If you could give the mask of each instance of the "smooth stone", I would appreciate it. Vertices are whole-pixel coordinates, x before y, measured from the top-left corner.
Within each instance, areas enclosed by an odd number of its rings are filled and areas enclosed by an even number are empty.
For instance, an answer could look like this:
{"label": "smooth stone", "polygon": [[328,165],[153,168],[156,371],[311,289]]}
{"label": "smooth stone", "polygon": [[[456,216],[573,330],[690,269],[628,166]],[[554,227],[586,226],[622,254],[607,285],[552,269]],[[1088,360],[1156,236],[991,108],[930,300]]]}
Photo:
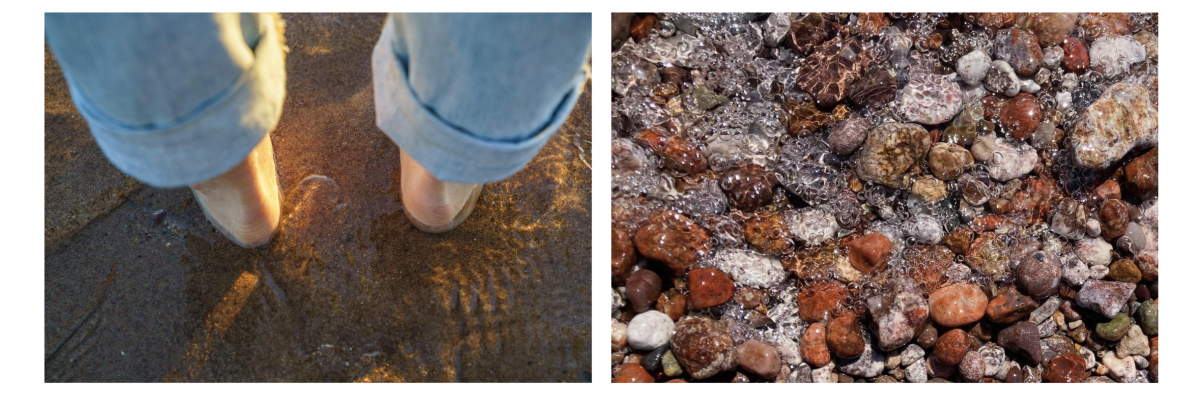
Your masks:
{"label": "smooth stone", "polygon": [[1063,49],[1058,46],[1051,46],[1043,49],[1043,65],[1046,69],[1053,70],[1058,69],[1063,61],[1064,53]]}
{"label": "smooth stone", "polygon": [[672,331],[675,330],[675,323],[665,314],[654,310],[650,310],[637,315],[631,319],[627,328],[627,341],[630,347],[643,350],[652,350],[667,344],[671,339]]}
{"label": "smooth stone", "polygon": [[664,374],[670,377],[676,377],[683,374],[683,370],[679,362],[671,351],[667,351],[663,357],[661,363]]}
{"label": "smooth stone", "polygon": [[734,295],[734,282],[728,275],[716,268],[700,268],[689,271],[687,275],[689,292],[688,297],[689,308],[696,310],[715,306],[727,303]]}
{"label": "smooth stone", "polygon": [[1077,37],[1068,37],[1061,47],[1063,53],[1062,66],[1065,71],[1076,73],[1085,73],[1090,66],[1088,52],[1086,46]]}
{"label": "smooth stone", "polygon": [[770,379],[774,378],[779,372],[782,365],[778,351],[770,345],[758,340],[749,340],[737,347],[737,358],[739,366],[763,378]]}
{"label": "smooth stone", "polygon": [[927,163],[931,173],[940,180],[949,181],[957,179],[965,170],[973,165],[975,161],[973,156],[970,151],[959,145],[951,143],[940,142],[933,145],[927,157]]}
{"label": "smooth stone", "polygon": [[1013,28],[1000,30],[996,35],[996,43],[993,49],[993,54],[996,59],[1005,61],[1011,64],[1015,71],[1022,76],[1032,76],[1040,67],[1043,61],[1043,54],[1040,46],[1037,37],[1027,30]]}
{"label": "smooth stone", "polygon": [[707,231],[680,213],[669,210],[664,210],[651,218],[636,231],[635,240],[638,253],[646,258],[664,263],[673,270],[675,274],[682,274],[692,267],[700,257],[708,254],[711,249],[711,244]]}
{"label": "smooth stone", "polygon": [[749,164],[725,172],[720,179],[720,186],[728,198],[731,207],[744,211],[753,212],[770,203],[773,197],[773,189],[777,181],[774,173],[759,165],[753,164]]}
{"label": "smooth stone", "polygon": [[997,94],[1009,97],[1016,96],[1020,91],[1020,81],[1014,69],[1006,62],[1002,60],[993,60],[984,80],[984,85],[987,90]]}
{"label": "smooth stone", "polygon": [[1010,324],[1025,318],[1038,307],[1038,303],[1031,298],[1022,294],[1014,287],[1010,286],[1006,286],[1001,288],[995,297],[989,301],[986,312],[987,317],[994,322],[1001,324]]}
{"label": "smooth stone", "polygon": [[929,312],[927,301],[922,295],[913,291],[901,289],[896,289],[879,296],[873,297],[868,300],[868,309],[870,313],[875,334],[878,339],[877,344],[881,350],[888,351],[899,348],[913,339],[917,328],[925,325]]}
{"label": "smooth stone", "polygon": [[636,260],[636,256],[633,241],[627,231],[614,226],[611,231],[612,235],[611,276],[613,286],[623,286],[631,273]]}
{"label": "smooth stone", "polygon": [[986,370],[986,365],[982,356],[978,351],[967,351],[964,355],[958,365],[958,369],[961,376],[968,381],[978,381],[984,378]]}
{"label": "smooth stone", "polygon": [[619,366],[616,372],[614,372],[613,383],[653,383],[655,380],[642,366],[636,363],[630,363]]}
{"label": "smooth stone", "polygon": [[1142,303],[1137,312],[1139,325],[1146,335],[1157,336],[1158,320],[1158,314],[1157,301],[1149,301]]}
{"label": "smooth stone", "polygon": [[964,283],[950,285],[934,291],[929,298],[931,317],[934,322],[945,327],[961,327],[975,322],[983,318],[988,301],[987,297],[977,285]]}
{"label": "smooth stone", "polygon": [[1043,298],[1056,293],[1062,274],[1062,264],[1052,255],[1041,252],[1036,252],[1026,257],[1016,269],[1018,287],[1027,294],[1035,298]]}
{"label": "smooth stone", "polygon": [[912,364],[918,360],[923,359],[926,351],[916,344],[910,344],[900,353],[900,364],[906,367]]}
{"label": "smooth stone", "polygon": [[1024,142],[1008,139],[999,139],[996,143],[993,155],[988,162],[987,169],[991,178],[998,181],[1005,182],[1024,176],[1034,170],[1040,163],[1036,150]]}
{"label": "smooth stone", "polygon": [[951,120],[962,108],[963,103],[961,90],[958,84],[953,82],[947,77],[934,74],[920,74],[911,79],[901,92],[897,101],[899,113],[910,121],[928,125],[940,124]]}
{"label": "smooth stone", "polygon": [[658,298],[662,289],[662,282],[660,277],[653,272],[647,269],[641,269],[631,274],[626,284],[626,295],[635,311],[640,313],[650,309]]}
{"label": "smooth stone", "polygon": [[1075,253],[1081,260],[1091,266],[1107,266],[1111,263],[1113,246],[1102,238],[1090,237],[1077,241]]}
{"label": "smooth stone", "polygon": [[1106,340],[1113,341],[1122,339],[1132,327],[1132,321],[1125,313],[1119,313],[1108,322],[1097,324],[1095,331],[1098,336]]}
{"label": "smooth stone", "polygon": [[828,364],[831,360],[831,356],[826,341],[826,335],[824,326],[819,323],[812,323],[805,331],[801,338],[800,347],[801,354],[804,361],[815,367],[822,367]]}
{"label": "smooth stone", "polygon": [[1131,357],[1122,358],[1116,355],[1115,351],[1108,351],[1102,358],[1102,363],[1108,370],[1108,376],[1119,382],[1128,382],[1135,378],[1137,371],[1135,360]]}
{"label": "smooth stone", "polygon": [[1110,78],[1128,72],[1133,64],[1145,61],[1147,56],[1146,49],[1141,43],[1129,36],[1119,36],[1117,37],[1102,37],[1093,41],[1088,53],[1092,68]]}
{"label": "smooth stone", "polygon": [[1102,230],[1101,235],[1107,240],[1111,241],[1125,234],[1130,221],[1128,211],[1124,203],[1118,199],[1110,199],[1104,201],[1101,205],[1098,214]]}
{"label": "smooth stone", "polygon": [[991,66],[991,60],[987,54],[979,50],[975,50],[959,58],[956,62],[956,70],[959,76],[962,77],[964,83],[971,86],[979,85],[983,80]]}
{"label": "smooth stone", "polygon": [[873,378],[882,374],[886,365],[886,359],[882,353],[873,349],[870,345],[864,345],[861,353],[852,359],[841,359],[836,362],[838,371],[847,375],[864,378]]}
{"label": "smooth stone", "polygon": [[656,349],[645,355],[639,363],[645,369],[650,372],[656,372],[662,369],[662,359],[667,352],[669,352],[669,346],[665,345]]}
{"label": "smooth stone", "polygon": [[1087,379],[1091,375],[1087,372],[1086,361],[1078,353],[1068,352],[1059,355],[1051,360],[1046,373],[1046,377],[1047,381],[1055,383],[1070,383],[1081,382]]}
{"label": "smooth stone", "polygon": [[831,316],[839,309],[849,304],[849,294],[845,285],[840,282],[831,280],[826,280],[810,283],[802,287],[797,297],[799,308],[799,316],[806,322],[812,323],[819,322]]}
{"label": "smooth stone", "polygon": [[955,366],[959,364],[969,349],[969,340],[966,332],[960,329],[954,329],[945,333],[940,337],[935,345],[934,353],[937,359],[941,364],[949,366]]}
{"label": "smooth stone", "polygon": [[1027,92],[1019,94],[1006,102],[1001,110],[1000,119],[1000,124],[1007,129],[1013,134],[1014,138],[1024,140],[1030,137],[1041,123],[1042,119],[1042,114],[1038,100]]}
{"label": "smooth stone", "polygon": [[886,123],[870,130],[865,143],[858,153],[858,165],[855,170],[860,179],[881,184],[894,188],[907,188],[911,180],[908,173],[912,167],[920,164],[931,146],[928,133],[921,125],[909,123]]}
{"label": "smooth stone", "polygon": [[983,132],[976,137],[971,147],[971,151],[976,161],[987,163],[992,160],[997,147],[997,135],[993,132]]}
{"label": "smooth stone", "polygon": [[848,358],[856,356],[862,353],[862,349],[866,344],[861,333],[861,325],[857,316],[853,313],[845,313],[840,316],[830,321],[828,328],[826,339],[826,343],[833,354],[841,358]]}
{"label": "smooth stone", "polygon": [[836,123],[832,128],[827,138],[830,150],[837,154],[848,155],[852,153],[860,147],[866,139],[870,127],[870,123],[866,118],[860,117],[855,117]]}
{"label": "smooth stone", "polygon": [[1043,359],[1043,354],[1038,327],[1035,323],[1026,321],[1017,323],[1000,331],[997,337],[997,343],[1004,348],[1024,356],[1035,363],[1042,363]]}
{"label": "smooth stone", "polygon": [[925,359],[920,359],[905,368],[905,377],[908,382],[913,383],[924,383],[928,381],[928,376],[927,367]]}
{"label": "smooth stone", "polygon": [[885,267],[887,258],[890,254],[892,247],[892,243],[887,237],[882,234],[875,232],[849,242],[848,246],[850,263],[856,269],[864,273],[869,273]]}
{"label": "smooth stone", "polygon": [[729,332],[724,323],[701,317],[691,317],[680,321],[676,326],[674,336],[670,341],[672,351],[677,359],[692,378],[699,379],[705,379],[713,376],[721,372],[733,370],[737,365],[737,352]]}

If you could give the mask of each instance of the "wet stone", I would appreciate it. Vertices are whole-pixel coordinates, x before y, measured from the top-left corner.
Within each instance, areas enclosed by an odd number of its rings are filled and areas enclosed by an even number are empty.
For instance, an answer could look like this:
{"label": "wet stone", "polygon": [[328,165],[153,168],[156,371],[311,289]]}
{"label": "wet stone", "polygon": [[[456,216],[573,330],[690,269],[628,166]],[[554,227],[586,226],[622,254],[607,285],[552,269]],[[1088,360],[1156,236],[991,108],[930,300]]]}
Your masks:
{"label": "wet stone", "polygon": [[776,213],[768,215],[755,215],[746,220],[744,233],[746,241],[763,253],[775,255],[780,255],[792,248],[791,234],[782,217]]}
{"label": "wet stone", "polygon": [[851,264],[856,269],[862,272],[867,273],[875,271],[886,267],[887,258],[890,254],[892,247],[891,241],[885,236],[876,232],[851,241],[848,246],[848,252]]}
{"label": "wet stone", "polygon": [[873,67],[860,78],[851,85],[848,95],[848,99],[855,104],[866,107],[878,108],[892,102],[896,98],[897,86],[896,79],[889,70],[883,67]]}
{"label": "wet stone", "polygon": [[699,147],[692,142],[660,127],[644,129],[633,136],[635,140],[663,158],[663,167],[684,174],[693,174],[703,172],[707,167],[707,160]]}
{"label": "wet stone", "polygon": [[997,337],[997,343],[1001,346],[1015,353],[1022,355],[1035,363],[1041,363],[1043,360],[1043,355],[1038,328],[1035,323],[1026,321],[1027,322],[1020,322],[1000,331]]}
{"label": "wet stone", "polygon": [[1102,230],[1101,235],[1106,239],[1111,241],[1123,235],[1128,227],[1129,223],[1128,211],[1123,202],[1118,199],[1109,199],[1102,204],[1099,210],[1099,220]]}
{"label": "wet stone", "polygon": [[1062,66],[1067,72],[1083,73],[1090,67],[1090,63],[1087,48],[1077,37],[1068,37],[1061,47],[1064,53],[1062,62]]}
{"label": "wet stone", "polygon": [[987,90],[1002,96],[1012,97],[1018,94],[1021,86],[1020,81],[1014,69],[1006,62],[1002,60],[993,60],[984,80],[984,85]]}
{"label": "wet stone", "polygon": [[1136,158],[1124,167],[1124,181],[1129,192],[1139,198],[1149,198],[1158,194],[1158,161],[1157,146],[1146,153]]}
{"label": "wet stone", "polygon": [[805,331],[800,342],[800,349],[803,360],[815,367],[822,367],[828,364],[831,360],[831,356],[826,341],[826,335],[824,326],[819,323],[812,323]]}
{"label": "wet stone", "polygon": [[920,125],[908,123],[886,123],[870,130],[865,143],[858,156],[857,176],[862,179],[895,188],[907,188],[911,181],[908,172],[919,164],[931,146],[928,132]]}
{"label": "wet stone", "polygon": [[972,270],[998,280],[1008,273],[1010,258],[1008,248],[999,237],[993,233],[989,232],[981,235],[974,240],[966,257],[966,263]]}
{"label": "wet stone", "polygon": [[845,313],[834,319],[829,322],[826,340],[826,344],[834,355],[841,358],[849,358],[857,356],[862,352],[862,348],[866,345],[861,332],[861,325],[856,315],[852,313]]}
{"label": "wet stone", "polygon": [[797,71],[797,85],[799,89],[807,92],[814,97],[817,104],[823,107],[831,107],[847,95],[850,87],[860,76],[863,71],[862,65],[866,60],[862,57],[869,56],[868,52],[862,50],[861,46],[856,38],[835,38],[817,46],[811,55],[805,58],[801,63]]}
{"label": "wet stone", "polygon": [[953,284],[934,291],[929,298],[931,319],[940,326],[949,327],[956,327],[968,325],[979,320],[983,317],[988,301],[987,297],[977,285],[965,283],[961,284]]}
{"label": "wet stone", "polygon": [[701,268],[689,271],[687,275],[689,292],[688,297],[689,308],[698,310],[723,304],[727,302],[734,296],[734,282],[727,274],[715,268]]}
{"label": "wet stone", "polygon": [[1129,36],[1120,36],[1116,37],[1104,37],[1093,41],[1089,49],[1089,57],[1092,68],[1110,78],[1128,72],[1133,64],[1145,61],[1146,57],[1146,49],[1141,43]]}
{"label": "wet stone", "polygon": [[652,350],[667,344],[671,337],[672,332],[675,328],[675,324],[666,314],[653,310],[651,310],[637,315],[629,322],[627,330],[627,340],[630,347],[637,349],[648,350]]}
{"label": "wet stone", "polygon": [[818,131],[828,123],[833,120],[830,114],[821,110],[812,102],[801,102],[789,101],[784,104],[784,108],[787,121],[787,129],[790,134],[794,136],[806,136]]}
{"label": "wet stone", "polygon": [[1033,171],[1040,163],[1036,150],[1027,144],[1018,140],[1006,139],[1001,139],[996,141],[994,152],[987,166],[988,173],[992,179],[1003,182],[1019,178]]}
{"label": "wet stone", "polygon": [[1042,64],[1043,56],[1037,37],[1027,30],[1013,28],[1001,30],[997,33],[993,50],[994,58],[1010,63],[1015,71],[1022,76],[1032,76]]}
{"label": "wet stone", "polygon": [[928,155],[928,165],[931,173],[937,178],[946,181],[956,180],[965,170],[974,164],[974,159],[970,152],[961,146],[950,143],[941,142],[933,145]]}
{"label": "wet stone", "polygon": [[941,364],[949,366],[957,366],[969,350],[969,343],[967,333],[960,329],[953,329],[943,334],[938,340],[935,345],[934,353],[937,359]]}
{"label": "wet stone", "polygon": [[908,120],[918,123],[932,125],[943,123],[952,119],[962,108],[962,93],[957,83],[951,81],[948,77],[934,74],[919,74],[911,79],[902,91],[898,100],[898,111]]}
{"label": "wet stone", "polygon": [[626,285],[626,295],[635,311],[640,313],[650,309],[657,300],[662,290],[662,282],[660,276],[649,270],[643,269],[635,272],[631,275]]}
{"label": "wet stone", "polygon": [[839,122],[834,125],[827,138],[828,143],[831,151],[838,154],[847,155],[851,154],[861,146],[867,137],[868,130],[870,127],[868,119],[856,117]]}
{"label": "wet stone", "polygon": [[897,349],[912,340],[916,333],[916,329],[925,325],[929,314],[927,301],[921,294],[908,290],[897,284],[896,287],[882,295],[874,297],[868,300],[868,310],[871,316],[871,325],[878,339],[877,343],[880,349],[886,351]]}
{"label": "wet stone", "polygon": [[1086,168],[1098,169],[1107,167],[1134,148],[1157,143],[1158,113],[1155,104],[1149,99],[1149,92],[1144,86],[1128,83],[1116,83],[1110,87],[1084,112],[1083,116],[1071,132],[1069,145],[1074,154],[1076,164]]}
{"label": "wet stone", "polygon": [[693,379],[705,379],[713,376],[720,372],[732,370],[737,366],[737,352],[729,332],[724,324],[707,318],[699,317],[695,317],[682,320],[676,327],[673,338],[670,340],[672,352],[683,367]]}
{"label": "wet stone", "polygon": [[1052,255],[1041,252],[1036,252],[1023,259],[1016,271],[1018,287],[1027,294],[1035,298],[1043,298],[1056,293],[1062,273],[1061,263]]}
{"label": "wet stone", "polygon": [[978,85],[982,83],[988,71],[991,67],[991,60],[986,52],[975,50],[957,59],[956,70],[966,84],[972,86]]}
{"label": "wet stone", "polygon": [[886,365],[886,358],[882,353],[873,349],[870,345],[865,345],[861,353],[852,358],[844,358],[837,361],[837,370],[850,376],[865,378],[873,378],[882,374]]}
{"label": "wet stone", "polygon": [[1042,114],[1038,100],[1033,96],[1027,93],[1021,93],[1013,98],[1005,102],[1000,114],[1000,124],[1007,129],[1012,132],[1014,138],[1023,140],[1031,137],[1042,121]]}
{"label": "wet stone", "polygon": [[770,379],[775,377],[779,372],[782,365],[778,351],[772,346],[761,341],[755,340],[750,340],[736,347],[738,363],[740,367],[757,375],[763,378]]}
{"label": "wet stone", "polygon": [[634,264],[636,258],[635,254],[633,241],[627,231],[614,226],[611,231],[612,233],[612,258],[611,269],[612,285],[619,286],[623,285],[629,276]]}
{"label": "wet stone", "polygon": [[647,258],[664,263],[677,274],[681,274],[687,271],[700,257],[709,253],[711,246],[707,232],[688,218],[677,212],[666,210],[651,217],[647,223],[638,229],[634,239],[639,254]]}
{"label": "wet stone", "polygon": [[654,379],[642,366],[636,363],[622,364],[614,374],[613,383],[653,383]]}
{"label": "wet stone", "polygon": [[1033,34],[1037,36],[1039,43],[1043,46],[1049,46],[1056,45],[1062,42],[1068,35],[1074,31],[1079,17],[1079,13],[1022,13],[1018,14],[1016,25],[1024,29],[1030,30]]}
{"label": "wet stone", "polygon": [[810,13],[803,17],[792,22],[789,30],[785,39],[789,46],[800,55],[806,55],[810,53],[820,44],[828,39],[832,30],[832,18],[826,16],[820,13]]}
{"label": "wet stone", "polygon": [[720,185],[734,208],[750,212],[755,211],[771,202],[773,194],[773,188],[776,183],[776,179],[773,173],[758,165],[750,164],[727,172],[720,178]]}
{"label": "wet stone", "polygon": [[821,321],[834,315],[836,311],[849,304],[849,293],[845,285],[837,281],[828,280],[811,283],[802,287],[797,297],[799,304],[799,315],[806,322],[812,323]]}
{"label": "wet stone", "polygon": [[910,246],[904,254],[903,267],[922,289],[922,294],[926,296],[931,292],[941,286],[946,280],[946,271],[953,262],[955,255],[951,249],[940,245],[921,245]]}
{"label": "wet stone", "polygon": [[1051,360],[1047,369],[1046,376],[1047,381],[1055,383],[1072,383],[1081,382],[1087,379],[1090,375],[1087,371],[1087,365],[1084,359],[1078,354],[1074,352],[1067,352],[1057,356]]}

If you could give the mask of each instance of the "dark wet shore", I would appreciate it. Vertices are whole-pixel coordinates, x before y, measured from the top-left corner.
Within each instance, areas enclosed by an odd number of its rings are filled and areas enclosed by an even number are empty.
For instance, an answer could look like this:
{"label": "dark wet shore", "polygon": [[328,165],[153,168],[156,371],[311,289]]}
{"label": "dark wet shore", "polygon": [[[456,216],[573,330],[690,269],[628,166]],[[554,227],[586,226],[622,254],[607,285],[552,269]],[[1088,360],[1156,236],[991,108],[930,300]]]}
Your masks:
{"label": "dark wet shore", "polygon": [[[72,104],[60,70],[46,50],[45,179],[45,381],[590,381],[591,90],[590,84],[565,125],[525,169],[505,181],[487,185],[470,220],[452,232],[433,236],[416,230],[406,219],[400,206],[398,149],[375,125],[369,55],[385,19],[383,14],[286,15],[288,94],[281,122],[272,135],[285,202],[282,230],[268,247],[252,250],[237,247],[214,230],[187,189],[154,189],[121,174],[104,158]],[[156,226],[151,213],[165,209],[165,218]]]}

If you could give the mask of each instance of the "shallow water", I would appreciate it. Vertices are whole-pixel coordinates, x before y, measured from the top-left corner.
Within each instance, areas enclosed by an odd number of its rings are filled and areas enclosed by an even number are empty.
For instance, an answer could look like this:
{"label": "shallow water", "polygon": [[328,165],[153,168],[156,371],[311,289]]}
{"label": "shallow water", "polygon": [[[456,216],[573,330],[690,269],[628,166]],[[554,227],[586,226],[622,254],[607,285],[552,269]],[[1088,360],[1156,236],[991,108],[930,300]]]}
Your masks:
{"label": "shallow water", "polygon": [[[406,219],[400,203],[398,149],[374,124],[370,52],[385,17],[381,14],[287,15],[288,95],[281,122],[272,135],[285,202],[282,229],[267,248],[240,249],[216,232],[186,189],[153,189],[121,175],[104,160],[69,101],[55,63],[47,50],[47,185],[45,381],[590,381],[590,355],[590,84],[566,124],[526,168],[502,182],[487,185],[470,219],[450,233],[433,235],[417,231]],[[165,209],[163,224],[155,225],[150,213]]]}

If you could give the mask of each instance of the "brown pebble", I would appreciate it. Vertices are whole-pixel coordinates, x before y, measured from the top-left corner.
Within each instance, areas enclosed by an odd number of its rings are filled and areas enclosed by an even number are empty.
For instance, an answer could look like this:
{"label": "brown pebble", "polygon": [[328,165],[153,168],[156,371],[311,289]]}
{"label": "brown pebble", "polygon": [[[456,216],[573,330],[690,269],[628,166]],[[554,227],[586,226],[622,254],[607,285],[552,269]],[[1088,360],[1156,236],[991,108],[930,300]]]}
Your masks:
{"label": "brown pebble", "polygon": [[715,306],[727,303],[734,295],[734,282],[728,275],[716,268],[700,268],[689,271],[687,275],[689,292],[689,308],[696,310]]}
{"label": "brown pebble", "polygon": [[802,359],[814,367],[822,367],[828,364],[831,360],[830,352],[826,343],[826,335],[824,326],[819,323],[812,323],[805,331],[800,340],[800,347]]}
{"label": "brown pebble", "polygon": [[825,280],[808,284],[802,288],[797,296],[799,307],[799,315],[804,321],[812,323],[821,321],[831,316],[839,309],[848,304],[848,298],[849,294],[845,285],[835,280]]}
{"label": "brown pebble", "polygon": [[746,370],[766,379],[774,378],[780,370],[781,364],[779,353],[774,347],[759,340],[749,340],[737,347],[737,355],[739,366]]}
{"label": "brown pebble", "polygon": [[662,290],[662,282],[660,277],[652,271],[645,269],[641,269],[631,274],[626,284],[626,294],[634,311],[641,313],[651,308],[657,300]]}
{"label": "brown pebble", "polygon": [[934,353],[937,359],[941,364],[949,366],[957,366],[969,349],[969,341],[966,332],[960,329],[954,329],[947,332],[940,337],[935,344],[935,348]]}
{"label": "brown pebble", "polygon": [[612,262],[611,273],[612,285],[616,286],[620,286],[624,285],[630,274],[635,261],[635,255],[633,242],[630,236],[626,231],[614,226],[611,231],[612,233]]}
{"label": "brown pebble", "polygon": [[661,262],[670,267],[675,274],[682,274],[692,267],[699,258],[710,251],[711,245],[707,231],[682,214],[671,210],[664,210],[649,219],[647,223],[638,229],[634,239],[638,253],[649,259]]}
{"label": "brown pebble", "polygon": [[842,314],[830,322],[827,333],[826,342],[832,353],[841,358],[851,358],[856,357],[862,354],[866,345],[861,333],[861,325],[857,315],[851,312],[847,312]]}
{"label": "brown pebble", "polygon": [[985,294],[974,284],[961,283],[947,286],[934,291],[929,298],[931,317],[934,322],[945,327],[957,327],[967,325],[981,319],[985,313],[988,300]]}
{"label": "brown pebble", "polygon": [[891,241],[881,233],[875,232],[850,242],[848,246],[851,265],[856,269],[862,272],[867,273],[879,270],[886,267],[887,258],[890,254],[892,246]]}
{"label": "brown pebble", "polygon": [[628,363],[620,366],[614,374],[613,383],[653,383],[654,379],[639,363]]}

